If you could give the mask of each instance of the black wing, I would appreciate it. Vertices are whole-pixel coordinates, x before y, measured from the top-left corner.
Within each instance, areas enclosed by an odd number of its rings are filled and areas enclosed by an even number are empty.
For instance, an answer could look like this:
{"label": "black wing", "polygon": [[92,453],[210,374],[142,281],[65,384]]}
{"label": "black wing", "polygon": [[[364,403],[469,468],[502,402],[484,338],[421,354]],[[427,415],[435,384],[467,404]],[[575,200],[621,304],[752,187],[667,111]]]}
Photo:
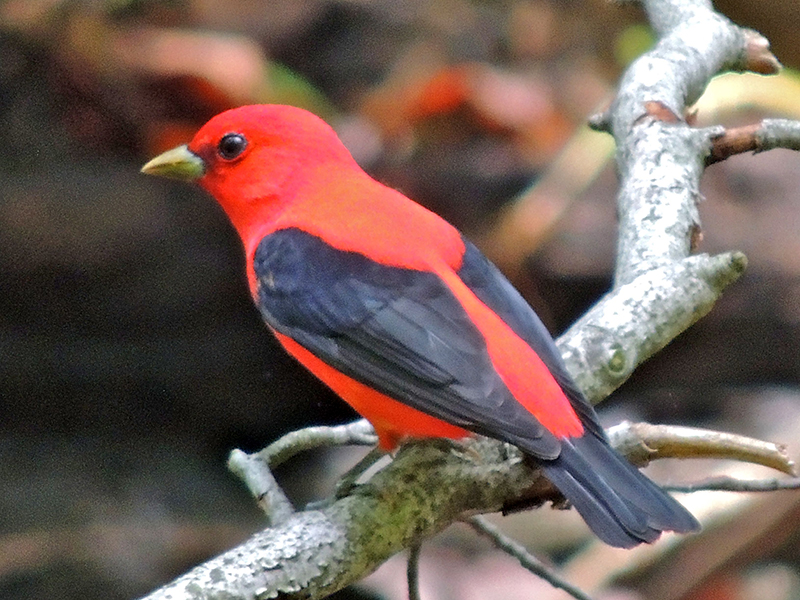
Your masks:
{"label": "black wing", "polygon": [[585,427],[601,438],[606,437],[593,408],[569,375],[560,353],[547,329],[527,302],[499,270],[468,240],[464,239],[466,249],[459,275],[464,282],[480,300],[496,313],[510,328],[532,348],[545,364],[566,395]]}
{"label": "black wing", "polygon": [[698,530],[699,525],[691,514],[610,447],[594,410],[568,373],[555,343],[538,317],[519,293],[491,262],[473,245],[465,239],[466,250],[459,274],[465,284],[519,336],[529,344],[543,361],[566,394],[589,434],[562,441],[562,453],[556,460],[543,463],[545,474],[574,505],[598,537],[616,547],[630,547],[642,542],[653,542],[664,529],[685,532]]}
{"label": "black wing", "polygon": [[559,455],[561,444],[512,395],[492,366],[483,337],[448,288],[432,273],[386,266],[358,253],[337,250],[318,237],[295,228],[276,231],[262,239],[255,254],[254,269],[259,285],[258,305],[267,323],[346,375],[416,409],[463,428],[515,444],[535,457],[552,460]]}

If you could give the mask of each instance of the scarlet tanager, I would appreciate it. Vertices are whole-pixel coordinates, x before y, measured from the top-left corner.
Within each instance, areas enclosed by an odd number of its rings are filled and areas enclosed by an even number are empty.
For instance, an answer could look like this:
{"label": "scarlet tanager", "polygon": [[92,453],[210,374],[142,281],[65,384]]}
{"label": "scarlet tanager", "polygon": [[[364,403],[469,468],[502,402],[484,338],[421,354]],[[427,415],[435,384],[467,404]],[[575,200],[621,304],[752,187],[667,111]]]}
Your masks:
{"label": "scarlet tanager", "polygon": [[656,540],[662,531],[690,532],[700,528],[694,517],[611,448],[593,409],[568,374],[554,342],[533,310],[494,265],[450,224],[412,200],[372,179],[358,166],[330,126],[309,112],[289,106],[259,105],[229,110],[209,120],[188,144],[163,153],[142,167],[145,173],[196,181],[220,203],[244,243],[251,294],[267,325],[288,352],[373,424],[381,447],[390,451],[406,438],[462,438],[472,432],[514,444],[540,464],[546,476],[574,506],[597,536],[612,546],[627,547]]}

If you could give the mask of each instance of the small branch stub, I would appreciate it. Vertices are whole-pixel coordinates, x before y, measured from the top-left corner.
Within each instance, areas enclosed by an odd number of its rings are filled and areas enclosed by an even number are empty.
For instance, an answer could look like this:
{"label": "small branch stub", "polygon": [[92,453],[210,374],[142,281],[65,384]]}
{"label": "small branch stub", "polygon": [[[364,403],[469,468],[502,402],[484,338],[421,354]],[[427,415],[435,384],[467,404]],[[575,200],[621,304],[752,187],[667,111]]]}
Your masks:
{"label": "small branch stub", "polygon": [[771,51],[769,41],[762,35],[756,31],[749,29],[744,30],[745,42],[745,50],[742,69],[764,75],[773,75],[778,73],[782,70],[782,65]]}
{"label": "small branch stub", "polygon": [[691,427],[624,422],[609,429],[608,434],[612,444],[632,462],[640,466],[645,466],[652,460],[662,458],[721,458],[762,465],[790,475],[795,475],[795,464],[788,455],[784,446],[739,435]]}
{"label": "small branch stub", "polygon": [[748,152],[761,152],[777,148],[783,148],[800,151],[800,122],[783,119],[766,119],[756,124],[733,128],[729,128],[712,137],[711,149],[706,161],[706,165],[715,164],[737,154]]}

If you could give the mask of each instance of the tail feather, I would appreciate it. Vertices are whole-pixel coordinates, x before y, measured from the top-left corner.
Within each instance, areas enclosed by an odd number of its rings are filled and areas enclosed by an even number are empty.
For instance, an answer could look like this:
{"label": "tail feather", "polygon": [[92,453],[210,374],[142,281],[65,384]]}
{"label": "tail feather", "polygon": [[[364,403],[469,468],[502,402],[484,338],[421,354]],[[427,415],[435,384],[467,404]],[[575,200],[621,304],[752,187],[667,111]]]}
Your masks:
{"label": "tail feather", "polygon": [[605,440],[587,432],[583,437],[562,440],[562,452],[558,458],[543,464],[545,474],[578,511],[593,531],[600,539],[613,546],[629,548],[642,543],[655,541],[662,531],[691,532],[700,528],[698,522],[684,507],[641,473],[609,446]]}

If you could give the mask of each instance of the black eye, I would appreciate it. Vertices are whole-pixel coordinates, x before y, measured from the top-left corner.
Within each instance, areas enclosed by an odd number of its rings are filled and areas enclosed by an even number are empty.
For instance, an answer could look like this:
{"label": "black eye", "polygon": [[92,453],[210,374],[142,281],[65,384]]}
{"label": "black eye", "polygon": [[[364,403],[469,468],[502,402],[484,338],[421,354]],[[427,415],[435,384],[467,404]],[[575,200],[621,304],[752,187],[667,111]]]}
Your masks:
{"label": "black eye", "polygon": [[247,140],[242,134],[236,133],[229,133],[222,137],[218,145],[218,154],[224,159],[231,160],[239,156],[244,151],[247,146]]}

